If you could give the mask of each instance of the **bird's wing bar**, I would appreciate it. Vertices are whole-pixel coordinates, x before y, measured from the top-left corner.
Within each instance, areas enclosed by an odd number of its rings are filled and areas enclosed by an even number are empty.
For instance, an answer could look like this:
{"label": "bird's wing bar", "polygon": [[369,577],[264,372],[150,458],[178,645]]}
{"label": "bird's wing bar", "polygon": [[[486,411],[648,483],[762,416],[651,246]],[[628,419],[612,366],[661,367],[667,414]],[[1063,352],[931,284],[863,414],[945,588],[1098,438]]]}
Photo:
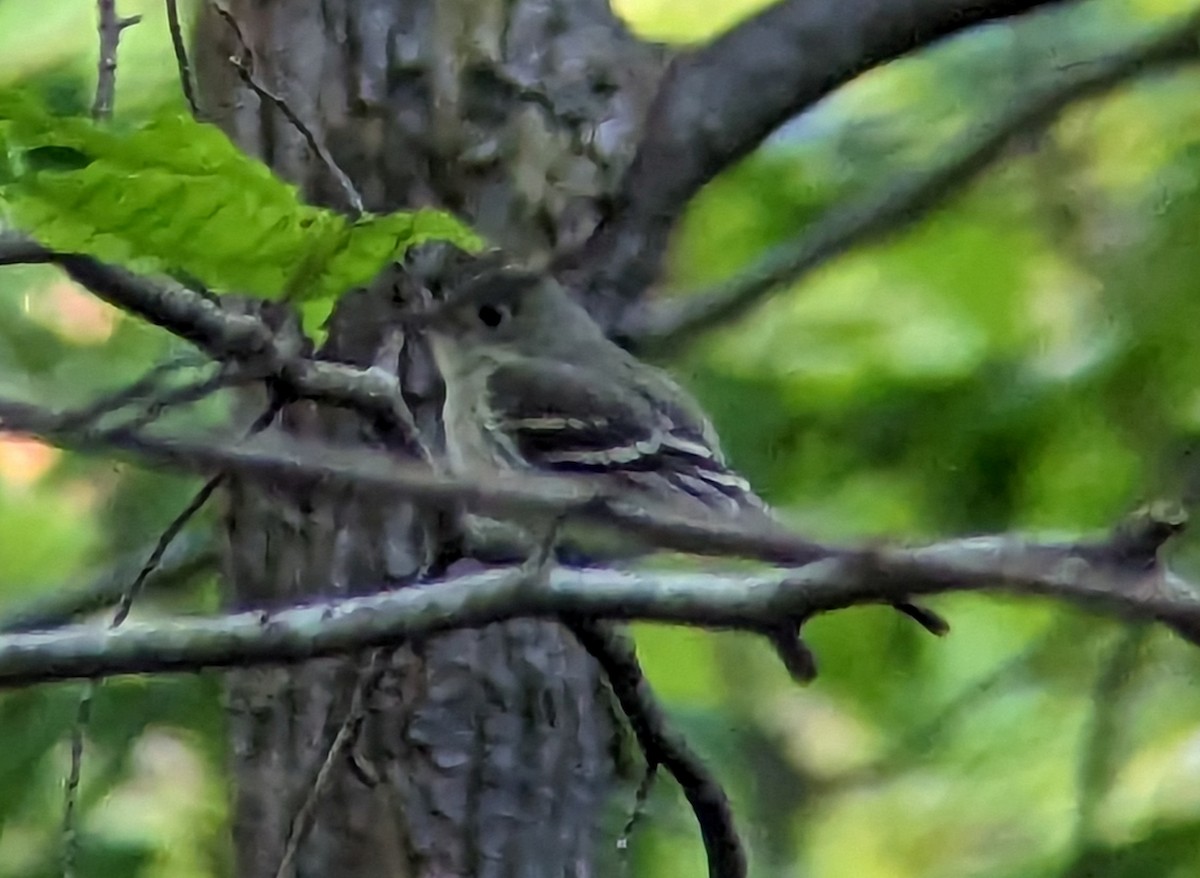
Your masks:
{"label": "bird's wing bar", "polygon": [[620,392],[600,373],[569,364],[547,360],[520,360],[501,365],[488,379],[488,428],[499,432],[532,468],[581,473],[614,475],[630,485],[659,493],[679,489],[710,506],[737,507],[761,505],[744,480],[726,467],[719,454],[706,442],[702,427],[672,413],[668,405],[636,391]]}

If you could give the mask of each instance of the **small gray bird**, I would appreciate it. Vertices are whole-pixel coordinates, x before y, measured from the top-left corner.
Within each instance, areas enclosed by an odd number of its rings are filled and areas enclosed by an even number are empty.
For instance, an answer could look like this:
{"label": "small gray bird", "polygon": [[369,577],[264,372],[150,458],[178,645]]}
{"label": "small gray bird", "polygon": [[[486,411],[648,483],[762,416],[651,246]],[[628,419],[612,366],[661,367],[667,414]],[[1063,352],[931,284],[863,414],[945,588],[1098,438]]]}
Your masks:
{"label": "small gray bird", "polygon": [[534,471],[566,473],[585,478],[601,478],[630,497],[639,497],[686,515],[768,519],[764,505],[744,479],[727,466],[713,427],[696,402],[663,371],[641,361],[607,338],[583,308],[576,304],[553,279],[507,269],[482,276],[459,291],[427,321],[433,352],[446,386],[444,417],[449,465],[457,474]]}
{"label": "small gray bird", "polygon": [[[690,517],[734,522],[749,528],[781,528],[745,479],[728,467],[713,426],[693,398],[662,370],[643,362],[607,338],[585,310],[572,300],[554,279],[518,269],[491,270],[468,281],[423,319],[447,391],[443,413],[450,469],[461,476],[550,471],[598,481],[634,501]],[[647,551],[626,537],[616,543],[571,531],[563,536],[590,557],[620,557]],[[514,529],[472,517],[467,529],[485,543],[514,539]],[[946,623],[930,611],[904,602],[896,607],[935,633],[944,632]]]}

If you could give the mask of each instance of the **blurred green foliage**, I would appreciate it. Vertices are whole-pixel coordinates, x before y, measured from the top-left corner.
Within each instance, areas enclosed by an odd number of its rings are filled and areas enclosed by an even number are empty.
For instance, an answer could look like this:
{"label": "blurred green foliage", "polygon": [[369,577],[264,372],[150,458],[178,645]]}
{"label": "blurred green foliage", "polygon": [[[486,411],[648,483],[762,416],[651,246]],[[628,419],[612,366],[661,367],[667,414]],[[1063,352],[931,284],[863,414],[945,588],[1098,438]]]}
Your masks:
{"label": "blurred green foliage", "polygon": [[[1005,160],[915,228],[827,265],[672,364],[713,413],[734,461],[793,524],[821,537],[918,539],[1003,529],[1076,533],[1105,527],[1145,499],[1195,497],[1200,455],[1200,246],[1200,73],[1181,68],[1074,107],[1048,130],[1018,137]],[[642,625],[636,629],[647,670],[677,719],[729,787],[754,853],[757,877],[884,878],[1119,878],[1196,875],[1200,860],[1200,655],[1159,629],[1134,630],[1048,603],[959,595],[938,602],[954,630],[937,641],[885,609],[861,608],[814,621],[808,628],[823,674],[814,686],[798,690],[759,641]],[[1181,9],[1178,0],[1092,0],[1031,23],[994,26],[864,76],[709,186],[687,215],[671,257],[671,285],[688,289],[731,275],[770,245],[797,235],[838,201],[932,160],[952,137],[1002,107],[1028,77],[1105,54]],[[115,682],[101,689],[84,764],[81,876],[227,876],[222,718],[215,679],[177,676]],[[0,607],[81,580],[118,554],[147,542],[184,503],[192,483],[0,438]],[[71,406],[119,386],[173,351],[164,336],[96,304],[46,269],[0,270],[0,391]],[[55,873],[67,739],[78,689],[65,685],[0,695],[0,878]],[[86,109],[94,81],[93,4],[86,2],[0,1],[0,85],[38,96],[57,114]],[[122,0],[122,12],[147,15],[122,41],[116,123],[131,128],[182,110],[159,2]],[[633,875],[699,874],[703,857],[689,812],[670,783],[661,783],[632,842]],[[696,40],[761,4],[623,2],[619,8],[654,36]],[[213,609],[212,588],[168,599],[170,611]],[[1173,559],[1183,572],[1200,575],[1196,541],[1183,539]],[[164,612],[164,602],[144,601],[140,614]]]}

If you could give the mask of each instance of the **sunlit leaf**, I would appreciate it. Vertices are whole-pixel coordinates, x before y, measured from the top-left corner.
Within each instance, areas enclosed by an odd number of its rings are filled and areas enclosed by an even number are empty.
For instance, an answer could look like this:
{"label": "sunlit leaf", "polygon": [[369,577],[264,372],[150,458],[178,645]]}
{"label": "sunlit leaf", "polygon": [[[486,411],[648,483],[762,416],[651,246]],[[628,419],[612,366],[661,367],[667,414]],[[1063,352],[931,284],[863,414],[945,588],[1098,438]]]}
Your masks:
{"label": "sunlit leaf", "polygon": [[[162,115],[139,127],[124,130],[99,128],[86,119],[52,117],[20,93],[0,93],[0,144],[5,159],[0,174],[0,197],[12,222],[52,249],[83,253],[146,270],[186,273],[213,289],[307,302],[332,301],[348,290],[369,281],[385,265],[400,258],[409,247],[431,240],[445,240],[469,250],[481,246],[478,236],[448,214],[430,209],[354,218],[303,203],[296,188],[274,176],[265,165],[244,155],[219,129],[182,115]],[[306,328],[314,332],[332,305],[306,309]]]}

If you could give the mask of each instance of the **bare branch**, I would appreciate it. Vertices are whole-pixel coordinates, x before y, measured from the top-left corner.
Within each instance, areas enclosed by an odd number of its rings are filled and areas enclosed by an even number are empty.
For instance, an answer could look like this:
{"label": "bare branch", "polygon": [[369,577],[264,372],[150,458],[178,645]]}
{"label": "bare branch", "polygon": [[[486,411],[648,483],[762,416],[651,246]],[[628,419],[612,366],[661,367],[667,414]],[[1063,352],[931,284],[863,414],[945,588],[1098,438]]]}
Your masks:
{"label": "bare branch", "polygon": [[116,0],[97,0],[99,45],[98,76],[97,85],[92,110],[92,118],[98,121],[105,121],[111,118],[115,97],[117,61],[117,53],[122,32],[141,21],[141,14],[123,18],[119,17],[116,10]]}
{"label": "bare branch", "polygon": [[[117,451],[199,472],[236,471],[245,478],[297,484],[318,483],[327,487],[352,486],[356,492],[399,496],[434,505],[455,505],[486,515],[520,520],[533,525],[540,521],[584,522],[626,534],[639,545],[712,556],[740,557],[793,565],[819,560],[857,564],[876,577],[889,577],[901,585],[904,555],[820,544],[789,532],[781,526],[749,527],[735,519],[689,517],[604,488],[584,478],[544,474],[468,479],[438,473],[423,464],[401,459],[388,453],[278,436],[266,436],[240,441],[221,436],[209,440],[123,428],[61,431],[55,414],[29,404],[0,400],[0,430],[29,434],[81,451]],[[1123,524],[1104,543],[1072,545],[1074,556],[1090,551],[1106,568],[1133,569],[1144,575],[1156,570],[1158,547],[1185,525],[1182,512],[1149,509]],[[1037,546],[1005,558],[1007,575],[1039,580],[1044,572],[1034,569],[1012,574],[1012,563],[1043,562],[1050,568],[1063,561],[1061,547]],[[964,542],[978,551],[1011,551],[1027,543],[994,538]],[[931,568],[922,561],[915,578],[913,597],[928,589],[925,577]],[[901,589],[890,594],[889,601],[904,602],[907,594]],[[767,628],[779,625],[779,619],[763,618],[760,623]],[[875,569],[880,558],[890,559],[887,570]]]}
{"label": "bare branch", "polygon": [[162,565],[167,552],[183,529],[207,502],[222,482],[223,478],[220,474],[211,478],[199,489],[186,506],[169,524],[157,540],[153,548],[141,568],[120,596],[111,626],[115,628],[121,626],[128,617],[133,604],[151,577]]}
{"label": "bare branch", "polygon": [[270,89],[256,77],[252,69],[253,55],[235,18],[230,12],[214,0],[210,0],[213,9],[227,23],[241,50],[243,57],[231,56],[229,60],[244,83],[262,99],[274,105],[304,139],[313,153],[331,175],[342,192],[347,207],[351,214],[357,217],[365,211],[361,195],[349,177],[337,163],[323,142],[284,98]]}
{"label": "bare branch", "polygon": [[295,858],[301,844],[311,827],[322,795],[326,789],[340,760],[345,757],[358,735],[367,713],[367,698],[377,686],[388,666],[384,661],[381,651],[374,650],[367,666],[361,670],[347,712],[327,750],[303,802],[293,818],[284,851],[275,874],[276,878],[286,878],[293,873]]}
{"label": "bare branch", "polygon": [[[0,633],[34,630],[60,626],[78,617],[94,613],[117,604],[149,553],[149,548],[131,554],[87,583],[59,587],[43,596],[6,610],[0,618]],[[167,551],[158,568],[145,583],[145,588],[157,591],[169,591],[184,588],[217,567],[217,554],[207,539],[192,538],[178,541]]]}
{"label": "bare branch", "polygon": [[[65,786],[66,792],[63,827],[63,876],[67,878],[73,874],[74,850],[78,836],[74,824],[85,739],[89,727],[93,704],[103,680],[93,678],[88,681],[81,695],[71,733],[71,762]],[[170,545],[216,490],[223,478],[220,474],[209,479],[178,516],[173,519],[158,540],[148,559],[121,595],[110,623],[110,631],[120,628],[129,616],[135,600],[152,574],[158,569]],[[202,398],[220,387],[225,376],[220,374],[211,379],[162,395],[156,402],[169,405],[172,399],[187,401]],[[69,431],[91,424],[112,410],[102,404],[80,413],[69,414],[60,420],[61,429]],[[135,422],[141,424],[156,417],[161,405],[142,414]],[[127,387],[124,394],[117,394],[117,404],[137,398]],[[149,376],[158,377],[156,370],[152,370]],[[135,382],[135,387],[144,382]]]}
{"label": "bare branch", "polygon": [[60,865],[62,878],[74,878],[78,843],[77,816],[79,789],[81,779],[84,742],[84,731],[89,724],[94,700],[95,681],[89,681],[80,699],[72,728],[70,752],[70,765],[64,788],[64,804],[61,831],[61,842]]}
{"label": "bare branch", "polygon": [[1129,715],[1129,693],[1136,690],[1137,670],[1149,630],[1144,626],[1134,626],[1120,633],[1099,671],[1092,692],[1091,716],[1083,731],[1076,778],[1076,806],[1072,845],[1078,857],[1092,843],[1098,806],[1111,785],[1119,767],[1119,741],[1122,718]]}
{"label": "bare branch", "polygon": [[782,0],[696,51],[678,56],[669,69],[647,117],[647,128],[636,155],[621,184],[608,219],[578,257],[564,260],[563,270],[570,280],[581,278],[598,298],[605,323],[654,281],[669,232],[684,206],[709,179],[757,146],[775,128],[865,70],[980,23],[1024,12],[1053,1],[1049,0]]}
{"label": "bare branch", "polygon": [[277,333],[256,315],[235,313],[210,297],[171,281],[158,282],[83,255],[53,252],[21,236],[0,233],[0,265],[52,263],[61,266],[69,276],[105,301],[191,342],[215,359],[237,361],[256,375],[273,377],[282,389],[299,397],[357,409],[363,415],[372,416],[415,440],[418,435],[395,375],[381,368],[360,369],[334,362],[314,360],[301,356],[298,343]]}
{"label": "bare branch", "polygon": [[166,8],[169,31],[178,69],[182,92],[194,117],[200,119],[201,113],[195,91],[191,68],[178,10],[178,0],[166,0]]}
{"label": "bare branch", "polygon": [[677,296],[656,305],[631,310],[620,334],[636,340],[640,346],[661,350],[741,317],[772,294],[856,246],[901,231],[926,216],[1002,155],[1012,136],[1051,124],[1062,110],[1074,102],[1099,94],[1135,77],[1174,64],[1200,60],[1200,11],[1119,53],[1058,71],[1052,79],[1020,96],[1001,113],[972,130],[945,151],[946,159],[879,191],[870,193],[832,211],[798,238],[775,249],[748,270],[733,279],[709,290]]}
{"label": "bare branch", "polygon": [[[91,426],[128,405],[143,401],[142,397],[160,391],[151,401],[150,405],[131,422],[140,426],[157,417],[165,406],[202,399],[229,383],[228,376],[223,374],[170,391],[162,392],[160,386],[164,377],[182,365],[187,365],[186,359],[174,359],[151,369],[143,378],[83,409],[59,416],[59,429],[70,431]],[[85,740],[96,696],[102,681],[94,679],[88,681],[81,695],[71,733],[70,765],[66,779],[62,837],[62,871],[64,878],[73,875],[77,834],[75,822]],[[135,599],[151,576],[158,570],[170,545],[215,490],[221,479],[217,476],[209,480],[184,511],[172,521],[153,549],[148,560],[120,595],[110,628],[119,628],[128,617]]]}
{"label": "bare branch", "polygon": [[[186,526],[204,506],[224,480],[224,473],[219,473],[207,480],[178,515],[164,529],[141,569],[121,594],[108,629],[117,630],[124,624],[132,610],[135,601],[152,575],[159,569],[170,547]],[[88,681],[80,698],[71,736],[71,761],[66,786],[66,800],[64,809],[63,852],[64,877],[71,874],[76,838],[74,819],[85,737],[90,721],[93,703],[104,680],[93,678]],[[252,434],[265,428],[274,420],[279,408],[273,403],[251,426]],[[80,427],[68,425],[65,429],[77,429]]]}
{"label": "bare branch", "polygon": [[0,265],[43,263],[57,264],[74,280],[108,303],[157,325],[194,344],[216,359],[244,359],[265,356],[268,360],[279,354],[271,350],[271,331],[262,320],[252,316],[233,314],[212,299],[174,282],[156,282],[119,267],[106,264],[87,256],[55,252],[21,236],[7,234],[0,236]]}
{"label": "bare branch", "polygon": [[[121,597],[111,623],[112,628],[120,627],[127,618],[137,597],[141,592],[151,576],[158,570],[171,546],[191,520],[200,512],[224,481],[226,475],[222,472],[208,478],[186,505],[168,524],[159,536],[145,562]],[[254,422],[249,429],[249,434],[254,435],[266,429],[275,420],[280,407],[273,402]]]}
{"label": "bare branch", "polygon": [[[291,662],[397,644],[459,628],[477,627],[517,617],[637,619],[712,628],[758,632],[783,622],[866,603],[890,603],[904,597],[963,591],[991,591],[1053,598],[1128,620],[1157,620],[1200,643],[1200,602],[1193,587],[1167,571],[1155,559],[1128,559],[1107,540],[1091,542],[1044,542],[1002,535],[944,541],[920,548],[874,548],[834,555],[801,567],[772,570],[763,574],[556,569],[544,584],[532,589],[521,567],[500,569],[361,597],[315,603],[274,613],[252,612],[209,618],[184,618],[158,624],[131,624],[116,630],[80,626],[0,637],[0,687],[63,679]],[[1143,518],[1147,531],[1153,530],[1154,516]]]}
{"label": "bare branch", "polygon": [[153,366],[141,377],[118,390],[99,399],[77,410],[63,413],[61,425],[66,429],[95,424],[106,416],[160,392],[164,380],[173,373],[187,368],[204,365],[204,361],[197,359],[194,353],[190,356],[172,357]]}
{"label": "bare branch", "polygon": [[418,502],[444,506],[458,504],[472,512],[531,521],[548,520],[580,521],[615,529],[646,545],[705,555],[734,555],[784,563],[799,563],[836,552],[778,528],[769,530],[748,527],[735,521],[694,518],[637,504],[625,496],[607,493],[592,482],[568,476],[523,474],[472,480],[437,473],[426,465],[404,460],[385,452],[328,445],[322,442],[273,436],[241,441],[224,436],[208,440],[123,428],[64,431],[58,428],[58,416],[32,405],[0,400],[0,430],[30,434],[81,451],[116,451],[200,473],[234,470],[246,478],[292,483],[319,482],[325,485],[352,485],[357,491],[407,497]]}
{"label": "bare branch", "polygon": [[673,776],[683,791],[696,817],[706,851],[710,875],[714,878],[743,878],[747,873],[746,853],[733,818],[733,810],[726,794],[703,760],[692,751],[685,738],[674,729],[643,674],[632,640],[614,627],[598,621],[568,618],[568,626],[580,643],[601,666],[647,760],[649,773],[661,766]]}

